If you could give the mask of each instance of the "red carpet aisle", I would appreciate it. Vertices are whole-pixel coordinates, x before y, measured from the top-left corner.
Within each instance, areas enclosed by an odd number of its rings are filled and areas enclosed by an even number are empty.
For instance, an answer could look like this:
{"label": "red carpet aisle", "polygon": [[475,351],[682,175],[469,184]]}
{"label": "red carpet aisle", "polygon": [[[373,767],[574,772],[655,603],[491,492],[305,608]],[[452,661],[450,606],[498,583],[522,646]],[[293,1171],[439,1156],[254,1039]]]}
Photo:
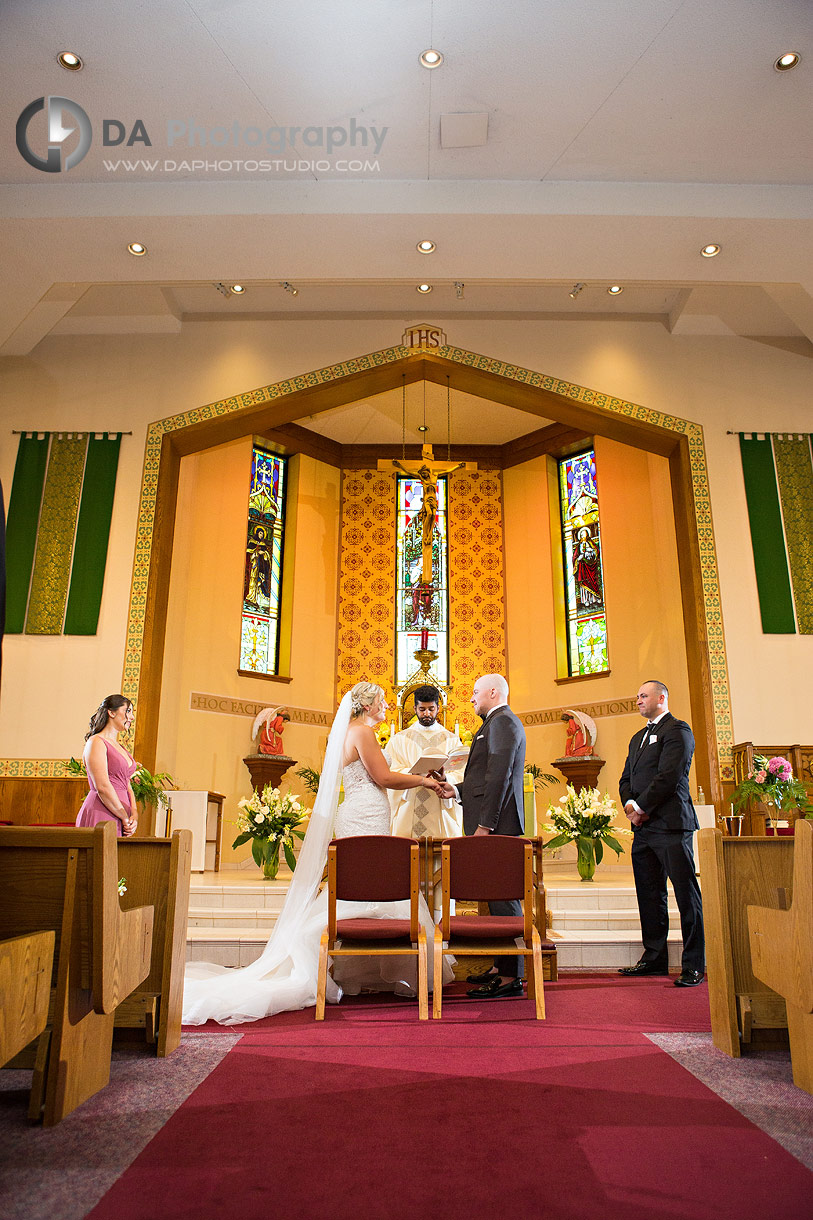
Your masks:
{"label": "red carpet aisle", "polygon": [[402,1004],[380,998],[344,1003],[317,1027],[311,1013],[287,1014],[253,1026],[174,1115],[91,1213],[93,1220],[139,1220],[159,1214],[167,1220],[251,1220],[285,1214],[353,1220],[400,1220],[435,1212],[452,1220],[491,1217],[508,1208],[517,1217],[618,1220],[756,1220],[778,1212],[786,1220],[808,1220],[813,1208],[813,1176],[802,1164],[645,1037],[646,1032],[708,1031],[707,991],[677,992],[668,980],[564,979],[548,989],[549,1021],[536,1024],[527,1001],[484,1004],[451,1000],[444,1021],[421,1026]]}
{"label": "red carpet aisle", "polygon": [[0,1071],[0,1216],[5,1220],[80,1220],[84,1217],[170,1117],[238,1041],[241,1034],[222,1030],[216,1033],[198,1031],[184,1037],[179,1048],[167,1059],[158,1059],[145,1047],[128,1046],[114,1050],[110,1084],[55,1127],[47,1130],[29,1124],[26,1117],[32,1073],[21,1071]]}

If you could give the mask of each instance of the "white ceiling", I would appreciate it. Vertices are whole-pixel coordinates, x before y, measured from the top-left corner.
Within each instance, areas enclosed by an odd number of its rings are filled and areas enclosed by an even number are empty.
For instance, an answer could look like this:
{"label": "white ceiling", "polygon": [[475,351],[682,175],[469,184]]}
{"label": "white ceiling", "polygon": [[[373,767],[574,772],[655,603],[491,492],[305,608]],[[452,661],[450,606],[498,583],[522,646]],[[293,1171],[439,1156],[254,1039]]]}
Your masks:
{"label": "white ceiling", "polygon": [[[297,424],[342,444],[390,444],[397,453],[402,440],[408,445],[431,443],[437,461],[445,460],[447,439],[452,444],[460,442],[470,446],[501,445],[544,427],[552,421],[457,390],[450,391],[447,410],[447,392],[443,386],[428,382],[418,382],[407,385],[405,401],[401,390],[388,391],[298,420]],[[428,431],[423,434],[417,428],[425,422]]]}
{"label": "white ceiling", "polygon": [[[800,353],[813,352],[813,165],[809,152],[813,89],[813,2],[802,0],[529,0],[497,5],[491,0],[298,0],[142,0],[128,7],[81,0],[5,0],[0,18],[6,130],[33,99],[59,94],[81,105],[93,123],[93,144],[83,162],[66,172],[48,175],[26,164],[10,139],[0,142],[3,298],[0,302],[0,355],[24,356],[49,334],[172,334],[209,319],[361,316],[645,319],[678,333],[736,335],[793,342]],[[488,114],[488,141],[479,147],[441,148],[442,114]],[[191,124],[216,139],[254,128],[260,145],[195,145],[169,132]],[[102,146],[105,120],[116,119],[130,132],[140,119],[152,145]],[[313,143],[333,127],[335,142],[354,126],[367,132],[368,147],[326,149]],[[69,75],[54,60],[63,48],[83,55],[84,71]],[[445,64],[431,73],[419,65],[419,54],[431,45],[444,52]],[[772,62],[787,49],[802,53],[799,68],[778,74]],[[283,128],[299,130],[283,154],[263,145]],[[30,124],[30,141],[43,152],[47,139],[44,112]],[[245,296],[224,298],[213,284],[246,282]],[[143,240],[150,253],[138,261],[125,252],[128,241]],[[269,172],[237,166],[240,160],[278,162]],[[715,260],[698,256],[708,240],[723,246]],[[414,245],[428,235],[438,246],[425,258]],[[433,284],[433,294],[420,298],[414,287],[422,278]],[[614,299],[605,290],[614,281],[626,290]],[[577,281],[586,285],[574,301],[567,295]]]}

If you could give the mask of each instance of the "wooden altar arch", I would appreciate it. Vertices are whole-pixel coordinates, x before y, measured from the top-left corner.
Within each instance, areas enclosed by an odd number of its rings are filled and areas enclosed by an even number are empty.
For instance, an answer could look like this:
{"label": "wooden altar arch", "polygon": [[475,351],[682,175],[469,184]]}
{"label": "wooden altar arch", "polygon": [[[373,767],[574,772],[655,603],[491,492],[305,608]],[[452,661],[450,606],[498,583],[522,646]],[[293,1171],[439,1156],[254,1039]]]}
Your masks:
{"label": "wooden altar arch", "polygon": [[[291,447],[338,465],[341,446],[295,426],[298,420],[368,396],[424,380],[494,401],[581,433],[601,436],[668,458],[681,588],[692,719],[696,740],[711,747],[696,757],[698,780],[717,804],[722,798],[722,781],[731,779],[731,713],[702,427],[693,423],[495,359],[448,346],[428,351],[398,346],[334,365],[158,421],[148,428],[130,603],[122,691],[140,707],[135,730],[135,753],[152,768],[156,748],[180,458],[250,435],[308,435]],[[514,465],[546,451],[534,443],[535,433],[512,443],[503,465]]]}

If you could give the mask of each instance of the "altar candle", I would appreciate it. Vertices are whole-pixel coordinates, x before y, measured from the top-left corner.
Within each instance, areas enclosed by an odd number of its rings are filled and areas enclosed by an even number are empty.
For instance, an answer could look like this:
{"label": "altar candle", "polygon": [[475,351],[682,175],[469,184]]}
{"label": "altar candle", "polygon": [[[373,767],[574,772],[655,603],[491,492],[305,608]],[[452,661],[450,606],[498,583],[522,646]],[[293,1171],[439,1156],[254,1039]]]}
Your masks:
{"label": "altar candle", "polygon": [[460,734],[459,723],[456,719],[454,726],[454,734],[458,739]]}
{"label": "altar candle", "polygon": [[423,628],[421,632],[421,641],[420,646],[423,651],[428,649],[428,628]]}

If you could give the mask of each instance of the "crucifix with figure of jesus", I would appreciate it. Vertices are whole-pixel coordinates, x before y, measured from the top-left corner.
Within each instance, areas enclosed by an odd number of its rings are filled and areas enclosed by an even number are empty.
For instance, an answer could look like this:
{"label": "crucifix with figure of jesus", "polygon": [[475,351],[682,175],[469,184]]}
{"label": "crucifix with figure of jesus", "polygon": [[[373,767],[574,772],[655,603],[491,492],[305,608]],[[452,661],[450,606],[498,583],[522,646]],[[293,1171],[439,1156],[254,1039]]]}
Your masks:
{"label": "crucifix with figure of jesus", "polygon": [[[422,566],[421,583],[413,589],[414,619],[423,618],[424,624],[429,621],[434,591],[432,563],[432,540],[438,507],[437,478],[460,469],[477,471],[477,462],[459,462],[452,464],[435,461],[432,445],[423,445],[421,455],[421,461],[416,471],[409,468],[396,459],[383,459],[378,461],[378,470],[394,474],[400,472],[420,482],[422,487],[422,502],[418,519],[421,526],[422,554]],[[427,648],[428,628],[424,625],[421,635],[421,649]]]}

